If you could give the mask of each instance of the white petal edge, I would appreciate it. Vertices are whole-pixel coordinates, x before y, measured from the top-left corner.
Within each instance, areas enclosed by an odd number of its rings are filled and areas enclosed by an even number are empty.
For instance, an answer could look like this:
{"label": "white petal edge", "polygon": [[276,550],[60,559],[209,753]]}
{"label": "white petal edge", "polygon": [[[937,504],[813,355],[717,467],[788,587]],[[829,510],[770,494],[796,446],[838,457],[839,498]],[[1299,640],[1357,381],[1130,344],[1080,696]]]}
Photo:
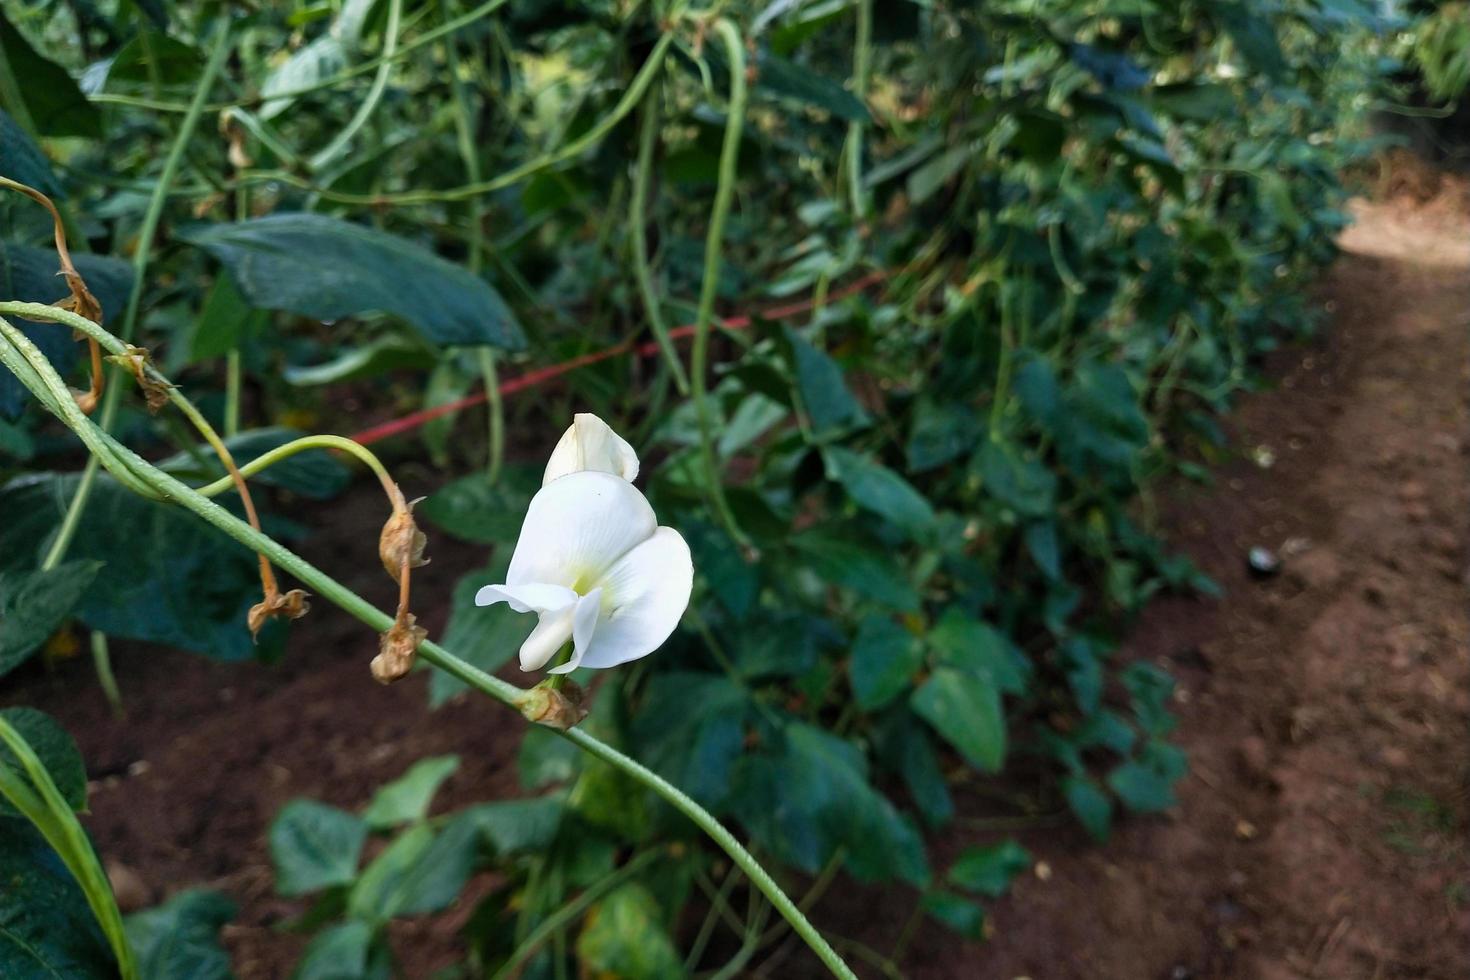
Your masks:
{"label": "white petal edge", "polygon": [[538,623],[519,649],[519,660],[522,671],[534,671],[543,668],[574,634],[576,615],[581,599],[571,588],[542,583],[529,583],[518,586],[492,585],[483,587],[475,594],[476,605],[483,606],[506,601],[514,611],[522,613],[534,611],[539,615]]}
{"label": "white petal edge", "polygon": [[540,489],[531,501],[508,571],[507,582],[512,587],[541,582],[587,591],[624,555],[653,536],[658,524],[650,504],[634,486],[622,478],[593,470],[567,474]]}
{"label": "white petal edge", "polygon": [[551,668],[548,672],[554,674],[562,674],[569,673],[583,664],[584,657],[594,640],[600,621],[603,592],[603,588],[597,587],[578,599],[573,619],[573,653],[566,663]]}
{"label": "white petal edge", "polygon": [[484,586],[475,594],[475,605],[484,607],[504,600],[515,612],[522,613],[531,611],[542,612],[560,609],[577,601],[577,594],[568,587],[542,583],[530,582],[514,586],[505,584]]}
{"label": "white petal edge", "polygon": [[596,415],[589,413],[577,413],[572,424],[562,435],[552,453],[543,476],[543,486],[563,476],[582,471],[595,471],[611,473],[631,482],[637,477],[640,463],[632,446]]}
{"label": "white petal edge", "polygon": [[687,544],[677,530],[660,526],[654,535],[630,551],[610,569],[600,582],[610,600],[610,607],[598,622],[595,637],[581,658],[581,667],[606,668],[636,660],[653,652],[666,641],[678,624],[689,602],[693,577],[692,558]]}

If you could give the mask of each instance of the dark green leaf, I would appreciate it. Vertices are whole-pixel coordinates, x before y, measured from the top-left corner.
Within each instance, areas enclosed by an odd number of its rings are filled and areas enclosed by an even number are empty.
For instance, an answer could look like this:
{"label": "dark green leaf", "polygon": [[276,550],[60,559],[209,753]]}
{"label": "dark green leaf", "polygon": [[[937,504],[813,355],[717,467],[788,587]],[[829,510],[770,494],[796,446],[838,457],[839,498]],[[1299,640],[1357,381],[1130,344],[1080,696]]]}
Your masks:
{"label": "dark green leaf", "polygon": [[22,571],[0,572],[0,677],[20,665],[64,622],[94,581],[101,566],[100,562],[89,560],[73,560],[46,571]]}
{"label": "dark green leaf", "polygon": [[837,80],[823,75],[806,65],[798,65],[766,49],[760,49],[754,59],[756,74],[755,89],[820,109],[846,121],[862,123],[871,122],[871,117],[864,103]]}
{"label": "dark green leaf", "polygon": [[236,904],[222,893],[198,890],[187,890],[176,895],[162,906],[130,916],[126,922],[127,937],[137,956],[140,976],[148,980],[233,980],[229,955],[221,944],[220,931],[236,914]]}
{"label": "dark green leaf", "polygon": [[375,935],[371,925],[363,921],[351,920],[328,929],[316,936],[308,946],[292,980],[363,980],[368,966],[369,953]]}
{"label": "dark green leaf", "polygon": [[201,361],[225,356],[232,349],[238,347],[254,332],[262,327],[266,318],[265,313],[252,307],[245,299],[229,274],[221,273],[216,279],[206,298],[191,337],[189,361]]}
{"label": "dark green leaf", "polygon": [[418,824],[403,832],[367,866],[353,884],[348,899],[348,911],[354,917],[377,924],[386,922],[402,911],[405,887],[416,866],[433,845],[436,833],[429,825]]}
{"label": "dark green leaf", "polygon": [[935,513],[928,500],[901,476],[871,459],[840,447],[831,446],[822,450],[828,477],[841,484],[855,502],[891,522],[911,535],[920,535],[932,529],[935,521]]}
{"label": "dark green leaf", "polygon": [[[442,639],[444,645],[475,666],[491,673],[515,657],[520,647],[537,623],[536,615],[516,613],[507,603],[476,607],[474,600],[479,589],[487,584],[504,584],[509,551],[502,549],[486,569],[466,575],[457,583],[453,595],[449,622]],[[468,688],[466,683],[444,671],[433,671],[430,680],[430,704],[436,707]]]}
{"label": "dark green leaf", "polygon": [[[4,13],[0,10],[0,47],[12,76],[21,83],[20,96],[25,103],[24,109],[40,135],[50,137],[68,137],[100,138],[104,135],[101,114],[89,101],[65,69],[37,53]],[[17,106],[6,104],[5,109],[13,116],[20,116]]]}
{"label": "dark green leaf", "polygon": [[906,454],[909,470],[914,473],[925,472],[949,462],[969,452],[980,434],[980,426],[976,412],[968,405],[949,403],[936,403],[921,399],[915,408],[913,427],[907,445]]}
{"label": "dark green leaf", "polygon": [[269,841],[277,878],[277,889],[282,895],[295,896],[350,883],[356,878],[358,864],[368,831],[367,825],[354,814],[315,801],[302,799],[290,802],[282,810],[270,828]]}
{"label": "dark green leaf", "polygon": [[542,850],[548,847],[555,838],[566,809],[566,802],[555,795],[532,799],[513,800],[479,805],[464,811],[459,819],[471,820],[498,855],[504,857]]}
{"label": "dark green leaf", "polygon": [[386,336],[369,342],[348,347],[328,361],[307,366],[287,365],[282,372],[285,382],[300,387],[312,387],[355,380],[374,378],[395,370],[419,370],[431,367],[436,361],[434,353],[416,341]]}
{"label": "dark green leaf", "polygon": [[531,498],[540,487],[541,474],[528,468],[511,468],[494,484],[489,483],[482,473],[471,474],[446,484],[419,505],[418,513],[451,535],[477,544],[511,544],[517,539]]}
{"label": "dark green leaf", "polygon": [[1209,123],[1226,116],[1235,110],[1235,97],[1228,87],[1220,84],[1204,84],[1183,83],[1153,87],[1148,94],[1148,101],[1158,112],[1194,122]]}
{"label": "dark green leaf", "polygon": [[[10,300],[50,304],[68,295],[67,287],[58,274],[59,264],[55,251],[0,241],[0,296]],[[106,256],[75,254],[72,260],[102,307],[105,325],[124,311],[130,290],[131,272],[128,263]],[[38,323],[17,318],[14,322],[61,374],[66,375],[75,363],[79,347],[70,329],[51,323]],[[13,418],[32,397],[6,367],[0,366],[0,415]]]}
{"label": "dark green leaf", "polygon": [[977,902],[949,892],[937,891],[926,894],[923,898],[923,909],[933,918],[960,935],[975,940],[984,939],[985,911]]}
{"label": "dark green leaf", "polygon": [[1241,2],[1220,2],[1209,5],[1213,15],[1228,34],[1247,63],[1273,80],[1280,81],[1287,72],[1288,66],[1279,41],[1276,28],[1267,14],[1260,12]]}
{"label": "dark green leaf", "polygon": [[[29,707],[15,707],[0,710],[0,716],[18,732],[41,762],[64,799],[73,810],[84,811],[87,803],[87,778],[84,761],[73,739],[54,719],[40,711]],[[20,762],[6,745],[0,743],[0,765],[14,769],[29,785],[30,779],[21,767]],[[6,799],[0,798],[0,817],[19,815]]]}
{"label": "dark green leaf", "polygon": [[1024,539],[1028,552],[1037,566],[1048,579],[1059,579],[1061,574],[1060,549],[1055,521],[1045,520],[1028,524],[1024,533]]}
{"label": "dark green leaf", "polygon": [[986,443],[979,456],[979,471],[986,490],[997,500],[1024,515],[1037,517],[1048,516],[1055,507],[1056,476],[1037,460],[1024,457],[1020,452],[1001,443],[992,441]]}
{"label": "dark green leaf", "polygon": [[27,820],[0,815],[0,922],[0,977],[22,980],[116,980],[117,965],[77,882],[47,842]]}
{"label": "dark green leaf", "polygon": [[1120,765],[1109,774],[1107,781],[1110,788],[1128,808],[1137,812],[1158,812],[1176,805],[1177,801],[1173,791],[1173,782],[1153,768],[1138,762],[1130,761]]}
{"label": "dark green leaf", "polygon": [[0,110],[0,174],[32,187],[55,199],[61,199],[65,196],[48,159],[34,139],[6,112]]}
{"label": "dark green leaf", "polygon": [[918,595],[889,556],[875,546],[821,532],[806,532],[792,542],[805,562],[825,581],[843,587],[900,611],[915,611],[919,604]]}
{"label": "dark green leaf", "polygon": [[887,616],[869,616],[863,620],[854,640],[849,668],[850,679],[858,706],[866,710],[881,708],[908,688],[922,662],[922,649],[915,635]]}
{"label": "dark green leaf", "polygon": [[111,59],[106,72],[106,81],[176,85],[193,83],[204,63],[204,58],[198,50],[160,31],[145,30],[138,33],[119,49]]}
{"label": "dark green leaf", "polygon": [[533,726],[526,729],[517,755],[517,766],[522,788],[528,791],[540,790],[552,784],[569,782],[577,775],[581,760],[581,752],[577,746],[544,727]]}
{"label": "dark green leaf", "polygon": [[1026,692],[1032,671],[1030,663],[1006,636],[988,624],[965,614],[960,608],[950,608],[928,634],[928,641],[942,664],[981,676],[1005,693],[1019,695]]}
{"label": "dark green leaf", "polygon": [[257,308],[286,310],[319,320],[333,320],[374,310],[392,314],[412,324],[426,341],[440,345],[488,345],[516,351],[525,344],[519,323],[496,291],[485,280],[405,239],[323,214],[281,213],[229,224],[197,225],[179,236],[212,254],[229,268],[244,297]]}
{"label": "dark green leaf", "polygon": [[911,697],[911,707],[972,764],[987,772],[999,771],[1006,754],[1006,730],[999,689],[975,673],[943,666],[935,671]]}
{"label": "dark green leaf", "polygon": [[643,700],[643,708],[634,718],[631,734],[641,760],[706,806],[719,808],[729,795],[733,768],[743,750],[746,720],[753,708],[748,691],[723,674],[672,671],[654,676]]}
{"label": "dark green leaf", "polygon": [[[255,557],[182,509],[140,498],[107,477],[97,479],[69,552],[74,559],[105,562],[75,612],[89,626],[113,636],[154,642],[234,661],[254,658],[259,652],[246,627],[246,612],[261,597]],[[76,485],[77,475],[44,474],[0,488],[0,512],[8,516],[0,527],[0,568],[11,567],[39,553],[55,532]]]}
{"label": "dark green leaf", "polygon": [[947,879],[955,886],[990,897],[999,897],[1008,890],[1013,879],[1030,867],[1032,857],[1026,849],[1012,839],[1007,839],[994,845],[970,848],[963,853],[950,868]]}
{"label": "dark green leaf", "polygon": [[401,834],[365,869],[349,894],[348,909],[355,917],[378,923],[397,917],[418,915],[445,909],[456,899],[473,870],[482,844],[482,817],[473,810],[462,812],[440,832],[425,824],[417,824]]}
{"label": "dark green leaf", "polygon": [[1100,842],[1106,840],[1111,829],[1112,802],[1105,792],[1091,780],[1084,777],[1072,776],[1063,780],[1062,788],[1069,808],[1092,837]]}
{"label": "dark green leaf", "polygon": [[815,347],[793,328],[787,326],[783,334],[791,350],[798,391],[815,435],[821,438],[842,430],[864,426],[868,423],[868,416],[846,385],[841,368],[829,355]]}
{"label": "dark green leaf", "polygon": [[434,796],[442,785],[459,767],[460,760],[457,754],[425,758],[415,762],[403,776],[379,788],[361,818],[372,828],[379,830],[423,820],[427,815]]}

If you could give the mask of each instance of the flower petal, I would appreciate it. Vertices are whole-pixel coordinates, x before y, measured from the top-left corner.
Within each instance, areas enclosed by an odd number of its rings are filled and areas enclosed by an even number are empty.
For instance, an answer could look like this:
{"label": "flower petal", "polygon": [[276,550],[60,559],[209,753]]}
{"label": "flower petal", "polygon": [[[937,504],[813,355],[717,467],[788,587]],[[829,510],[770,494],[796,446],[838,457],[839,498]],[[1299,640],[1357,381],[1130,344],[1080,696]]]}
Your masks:
{"label": "flower petal", "polygon": [[553,451],[543,476],[543,486],[563,476],[582,471],[595,471],[611,473],[631,482],[636,478],[639,468],[638,458],[632,447],[598,416],[590,413],[579,413],[574,416],[574,422],[563,434]]}
{"label": "flower petal", "polygon": [[572,636],[580,597],[571,589],[563,586],[532,582],[518,586],[491,585],[480,588],[475,597],[476,605],[485,606],[505,600],[514,611],[521,613],[535,611],[539,617],[538,624],[523,643],[518,654],[522,670],[533,671],[542,668]]}
{"label": "flower petal", "polygon": [[653,536],[658,525],[653,510],[641,493],[628,481],[608,473],[585,471],[566,475],[543,487],[531,501],[506,577],[510,587],[542,582],[586,592],[596,585],[605,572],[634,547]]}
{"label": "flower petal", "polygon": [[653,536],[633,549],[607,571],[599,583],[610,598],[611,608],[598,622],[595,635],[581,660],[581,667],[600,668],[611,667],[643,657],[657,649],[673,632],[688,604],[692,588],[693,569],[689,548],[680,534],[672,528],[659,527]]}
{"label": "flower petal", "polygon": [[475,601],[476,606],[487,606],[505,600],[515,612],[522,613],[532,611],[543,612],[561,609],[576,602],[577,594],[569,587],[533,582],[516,585],[486,585],[476,592]]}
{"label": "flower petal", "polygon": [[598,587],[578,599],[573,619],[573,634],[574,647],[572,655],[567,662],[550,669],[548,673],[557,674],[569,673],[582,665],[585,654],[591,645],[599,624],[601,612],[603,589]]}

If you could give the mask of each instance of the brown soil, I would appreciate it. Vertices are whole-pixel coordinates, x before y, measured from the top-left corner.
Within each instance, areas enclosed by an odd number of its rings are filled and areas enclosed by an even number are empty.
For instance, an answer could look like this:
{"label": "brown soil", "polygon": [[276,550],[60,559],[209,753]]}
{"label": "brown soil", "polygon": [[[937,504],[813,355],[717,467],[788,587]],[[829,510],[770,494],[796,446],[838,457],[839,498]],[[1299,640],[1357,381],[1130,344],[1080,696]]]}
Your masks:
{"label": "brown soil", "polygon": [[[1129,820],[1100,848],[1069,827],[1026,830],[1019,835],[1040,862],[992,912],[989,943],[964,943],[935,925],[921,924],[900,967],[911,978],[1261,978],[1463,978],[1470,974],[1470,852],[1464,840],[1470,805],[1470,628],[1466,615],[1470,342],[1470,193],[1435,176],[1379,204],[1363,204],[1320,293],[1331,314],[1316,345],[1279,354],[1267,368],[1275,389],[1245,398],[1230,424],[1237,447],[1269,447],[1275,463],[1267,469],[1244,459],[1221,468],[1213,488],[1174,488],[1164,522],[1171,539],[1228,590],[1225,600],[1160,599],[1132,633],[1126,653],[1166,665],[1179,679],[1179,741],[1192,758],[1177,808],[1161,818]],[[88,825],[107,861],[126,870],[125,900],[148,903],[191,885],[223,888],[243,906],[225,935],[242,980],[287,977],[305,941],[281,928],[303,908],[274,896],[264,833],[282,803],[303,795],[354,808],[418,756],[457,751],[465,763],[441,796],[442,808],[514,794],[518,720],[481,700],[464,699],[429,714],[422,676],[385,689],[366,680],[374,638],[325,607],[303,621],[284,664],[223,666],[182,654],[118,644],[117,666],[130,716],[114,722],[82,661],[18,677],[3,699],[52,711],[79,739],[94,779]],[[311,555],[328,568],[359,568],[350,580],[390,607],[392,586],[370,564],[360,529],[382,519],[378,502],[354,496],[321,512]],[[910,893],[837,888],[815,910],[819,926],[889,950],[915,903]],[[454,915],[404,927],[398,944],[415,979],[453,959]],[[480,556],[442,541],[417,583],[421,595],[443,594]],[[1262,582],[1248,577],[1243,555],[1256,544],[1286,555],[1281,575]],[[995,835],[955,829],[936,844],[939,860]],[[774,961],[766,977],[807,975],[800,951]]]}

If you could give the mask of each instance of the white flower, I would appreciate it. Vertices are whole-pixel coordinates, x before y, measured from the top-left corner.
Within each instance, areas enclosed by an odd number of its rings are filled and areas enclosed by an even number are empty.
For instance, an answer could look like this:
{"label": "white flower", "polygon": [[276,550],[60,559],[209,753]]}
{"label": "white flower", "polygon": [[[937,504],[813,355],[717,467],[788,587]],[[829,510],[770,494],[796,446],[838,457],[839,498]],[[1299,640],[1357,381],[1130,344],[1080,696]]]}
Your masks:
{"label": "white flower", "polygon": [[555,449],[542,489],[532,499],[503,585],[485,586],[476,595],[477,606],[506,601],[516,612],[537,612],[539,622],[518,653],[523,671],[542,669],[570,639],[574,646],[570,660],[551,669],[552,673],[567,673],[579,667],[606,668],[641,658],[657,649],[674,630],[689,602],[693,573],[690,551],[682,536],[672,528],[658,526],[652,507],[628,479],[637,472],[637,458],[630,446],[594,415],[578,415]]}
{"label": "white flower", "polygon": [[637,477],[639,466],[637,456],[632,447],[599,417],[590,413],[578,413],[555,447],[544,473],[543,486],[558,478],[576,472],[591,470],[615,474],[630,482]]}

